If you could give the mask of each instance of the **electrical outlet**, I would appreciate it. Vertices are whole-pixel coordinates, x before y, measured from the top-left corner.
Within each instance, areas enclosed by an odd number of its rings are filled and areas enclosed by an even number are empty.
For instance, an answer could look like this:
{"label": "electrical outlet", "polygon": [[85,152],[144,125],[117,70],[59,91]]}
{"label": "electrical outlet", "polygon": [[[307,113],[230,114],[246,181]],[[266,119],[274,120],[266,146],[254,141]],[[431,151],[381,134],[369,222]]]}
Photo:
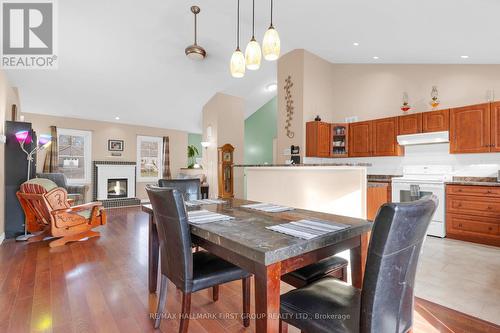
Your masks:
{"label": "electrical outlet", "polygon": [[5,144],[6,142],[6,136],[4,135],[0,135],[0,144]]}

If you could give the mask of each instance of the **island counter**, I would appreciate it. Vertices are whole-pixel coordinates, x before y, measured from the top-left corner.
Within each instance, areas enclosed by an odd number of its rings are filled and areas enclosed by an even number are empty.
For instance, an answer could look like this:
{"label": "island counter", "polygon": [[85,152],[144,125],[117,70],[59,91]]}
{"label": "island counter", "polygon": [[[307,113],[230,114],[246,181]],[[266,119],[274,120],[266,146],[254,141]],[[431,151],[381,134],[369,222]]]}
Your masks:
{"label": "island counter", "polygon": [[248,200],[279,204],[297,208],[333,214],[365,219],[366,215],[367,180],[367,164],[334,164],[330,165],[269,165],[255,166],[235,165],[235,167],[243,167],[245,176],[246,196]]}

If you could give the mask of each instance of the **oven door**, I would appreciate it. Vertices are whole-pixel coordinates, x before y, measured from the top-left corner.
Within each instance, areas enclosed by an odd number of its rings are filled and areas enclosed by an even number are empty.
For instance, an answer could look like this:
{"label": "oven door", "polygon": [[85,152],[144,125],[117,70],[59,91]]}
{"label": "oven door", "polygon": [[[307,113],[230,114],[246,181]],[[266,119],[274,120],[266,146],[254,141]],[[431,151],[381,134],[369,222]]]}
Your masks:
{"label": "oven door", "polygon": [[432,184],[410,183],[405,183],[393,182],[392,187],[392,202],[409,202],[417,200],[427,195],[434,194],[439,200],[437,209],[432,219],[432,221],[444,223],[445,219],[445,190],[443,184]]}

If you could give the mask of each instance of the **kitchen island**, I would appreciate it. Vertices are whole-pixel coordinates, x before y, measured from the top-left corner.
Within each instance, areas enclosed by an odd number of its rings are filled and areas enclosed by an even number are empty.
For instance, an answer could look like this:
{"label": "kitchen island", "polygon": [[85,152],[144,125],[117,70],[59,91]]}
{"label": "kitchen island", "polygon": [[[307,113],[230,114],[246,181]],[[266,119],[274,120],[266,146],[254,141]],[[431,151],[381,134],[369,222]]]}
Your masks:
{"label": "kitchen island", "polygon": [[321,212],[359,218],[366,218],[367,173],[366,168],[370,164],[343,164],[311,165],[306,164],[302,165],[235,165],[235,167],[244,167],[246,187],[246,196],[248,200],[272,203]]}

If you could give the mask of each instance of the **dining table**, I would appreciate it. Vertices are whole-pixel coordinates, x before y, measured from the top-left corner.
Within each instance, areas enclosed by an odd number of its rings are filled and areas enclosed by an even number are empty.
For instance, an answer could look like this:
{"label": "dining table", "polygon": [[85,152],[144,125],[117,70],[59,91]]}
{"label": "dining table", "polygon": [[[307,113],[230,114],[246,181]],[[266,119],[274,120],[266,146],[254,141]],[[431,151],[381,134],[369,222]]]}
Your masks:
{"label": "dining table", "polygon": [[[225,199],[224,203],[186,207],[187,212],[202,209],[233,217],[232,219],[202,224],[190,224],[192,243],[246,270],[254,275],[255,293],[255,323],[256,333],[279,333],[280,295],[280,279],[283,275],[343,251],[350,250],[350,267],[352,284],[361,289],[365,261],[368,237],[372,224],[368,220],[300,209],[295,209],[279,212],[267,212],[241,207],[256,202],[239,199]],[[306,219],[304,220],[316,220],[334,225],[345,225],[345,228],[309,239],[304,239],[267,229],[267,227]],[[149,292],[154,293],[157,287],[159,248],[159,243],[154,213],[151,204],[142,204],[142,211],[149,214]]]}

